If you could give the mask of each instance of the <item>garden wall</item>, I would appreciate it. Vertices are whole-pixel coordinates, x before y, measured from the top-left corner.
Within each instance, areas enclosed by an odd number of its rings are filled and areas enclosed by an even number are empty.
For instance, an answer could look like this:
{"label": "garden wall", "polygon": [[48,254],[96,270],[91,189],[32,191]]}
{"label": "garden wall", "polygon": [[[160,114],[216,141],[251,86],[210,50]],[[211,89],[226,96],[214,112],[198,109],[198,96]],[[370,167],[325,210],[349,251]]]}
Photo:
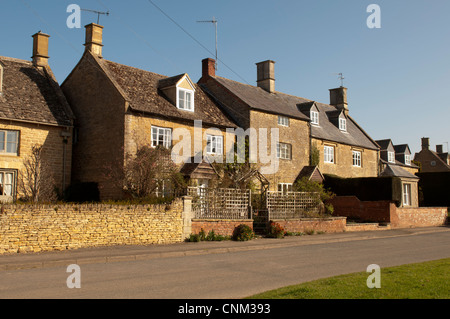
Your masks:
{"label": "garden wall", "polygon": [[0,217],[0,253],[34,252],[114,245],[166,244],[184,241],[183,226],[183,202],[180,198],[170,205],[120,205],[98,204],[30,205],[4,205]]}
{"label": "garden wall", "polygon": [[225,236],[231,236],[234,230],[238,225],[243,224],[248,226],[253,230],[253,219],[192,219],[192,224],[191,229],[192,233],[197,234],[203,229],[206,234],[213,229],[215,234]]}
{"label": "garden wall", "polygon": [[285,231],[292,232],[306,232],[314,230],[316,232],[324,232],[329,233],[344,232],[346,229],[346,217],[329,217],[327,218],[310,218],[288,219],[272,219],[273,222],[277,223],[285,229]]}

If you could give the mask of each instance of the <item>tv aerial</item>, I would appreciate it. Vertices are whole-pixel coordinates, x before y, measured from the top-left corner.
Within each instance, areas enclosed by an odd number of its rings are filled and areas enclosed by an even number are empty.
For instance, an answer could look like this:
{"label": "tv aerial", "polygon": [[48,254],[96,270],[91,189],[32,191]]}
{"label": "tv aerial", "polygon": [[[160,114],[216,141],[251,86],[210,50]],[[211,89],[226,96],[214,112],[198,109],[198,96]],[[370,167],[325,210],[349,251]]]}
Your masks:
{"label": "tv aerial", "polygon": [[85,9],[81,8],[81,11],[85,11],[95,13],[97,14],[97,24],[99,24],[100,16],[100,15],[104,15],[108,16],[109,15],[109,11],[105,12],[97,11],[98,10]]}
{"label": "tv aerial", "polygon": [[217,25],[218,21],[213,16],[212,20],[200,20],[196,22],[201,23],[213,23],[215,27],[215,63],[215,68],[217,72],[218,54],[218,49],[217,32]]}

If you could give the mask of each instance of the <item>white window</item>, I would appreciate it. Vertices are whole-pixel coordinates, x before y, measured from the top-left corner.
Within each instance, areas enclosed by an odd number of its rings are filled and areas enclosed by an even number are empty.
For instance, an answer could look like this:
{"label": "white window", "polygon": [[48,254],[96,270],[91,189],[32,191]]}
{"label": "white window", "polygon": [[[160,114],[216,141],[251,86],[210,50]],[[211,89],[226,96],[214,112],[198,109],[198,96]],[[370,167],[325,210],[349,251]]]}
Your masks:
{"label": "white window", "polygon": [[407,165],[411,165],[411,155],[405,155],[405,164]]}
{"label": "white window", "polygon": [[284,116],[278,116],[278,123],[279,125],[288,127],[289,125],[289,118]]}
{"label": "white window", "polygon": [[152,126],[151,142],[152,147],[155,147],[159,145],[169,148],[171,147],[172,137],[172,132],[170,128],[165,128],[154,126]]}
{"label": "white window", "polygon": [[219,155],[223,154],[223,136],[207,135],[207,154],[214,154]]}
{"label": "white window", "polygon": [[352,151],[353,162],[353,166],[360,167],[361,167],[361,152],[359,151]]}
{"label": "white window", "polygon": [[411,184],[406,183],[404,184],[403,185],[403,205],[406,206],[410,206],[411,204]]}
{"label": "white window", "polygon": [[311,123],[317,125],[319,125],[319,113],[315,111],[311,111],[310,113]]}
{"label": "white window", "polygon": [[277,158],[281,159],[285,159],[290,160],[291,158],[291,146],[290,144],[282,143],[277,143]]}
{"label": "white window", "polygon": [[343,131],[347,131],[346,123],[346,119],[344,118],[339,118],[339,129]]}
{"label": "white window", "polygon": [[194,111],[194,93],[193,91],[180,88],[178,88],[177,93],[178,96],[177,101],[177,108],[190,111]]}
{"label": "white window", "polygon": [[393,163],[395,163],[395,152],[388,152],[388,162]]}
{"label": "white window", "polygon": [[12,197],[14,196],[15,188],[15,173],[11,171],[0,171],[0,196],[8,196]]}
{"label": "white window", "polygon": [[327,163],[335,163],[334,154],[334,147],[330,146],[324,146],[324,162]]}
{"label": "white window", "polygon": [[17,131],[4,130],[0,130],[0,153],[17,155],[18,151],[19,137],[19,132]]}
{"label": "white window", "polygon": [[279,183],[278,186],[278,192],[287,193],[287,192],[291,192],[292,190],[292,183]]}

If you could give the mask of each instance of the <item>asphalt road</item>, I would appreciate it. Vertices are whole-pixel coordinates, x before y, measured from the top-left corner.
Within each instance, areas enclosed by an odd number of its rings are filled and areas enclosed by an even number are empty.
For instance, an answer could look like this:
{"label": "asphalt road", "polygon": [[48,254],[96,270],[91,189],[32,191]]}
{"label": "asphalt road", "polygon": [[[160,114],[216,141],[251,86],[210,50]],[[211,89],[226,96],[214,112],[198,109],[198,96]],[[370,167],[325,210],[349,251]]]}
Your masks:
{"label": "asphalt road", "polygon": [[80,288],[68,288],[66,281],[68,277],[67,266],[17,270],[0,271],[0,298],[55,298],[59,299],[84,298],[116,298],[203,299],[215,298],[219,299],[240,298],[268,290],[321,278],[342,274],[365,271],[369,264],[379,264],[383,273],[383,267],[433,260],[450,257],[450,228],[442,228],[438,232],[414,233],[399,236],[303,245],[295,245],[273,249],[265,249],[154,259],[150,260],[87,264],[80,265]]}

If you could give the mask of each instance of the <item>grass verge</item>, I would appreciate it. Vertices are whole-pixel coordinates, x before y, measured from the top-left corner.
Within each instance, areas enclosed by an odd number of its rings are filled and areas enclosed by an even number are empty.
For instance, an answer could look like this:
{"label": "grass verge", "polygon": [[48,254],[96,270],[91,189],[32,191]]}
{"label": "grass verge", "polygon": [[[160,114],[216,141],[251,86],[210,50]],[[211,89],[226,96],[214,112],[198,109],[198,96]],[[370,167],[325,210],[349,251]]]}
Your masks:
{"label": "grass verge", "polygon": [[371,273],[365,272],[356,273],[327,278],[282,288],[266,292],[248,297],[247,299],[450,299],[450,258],[433,261],[386,268],[381,268],[381,288],[368,288],[366,283],[367,279]]}

